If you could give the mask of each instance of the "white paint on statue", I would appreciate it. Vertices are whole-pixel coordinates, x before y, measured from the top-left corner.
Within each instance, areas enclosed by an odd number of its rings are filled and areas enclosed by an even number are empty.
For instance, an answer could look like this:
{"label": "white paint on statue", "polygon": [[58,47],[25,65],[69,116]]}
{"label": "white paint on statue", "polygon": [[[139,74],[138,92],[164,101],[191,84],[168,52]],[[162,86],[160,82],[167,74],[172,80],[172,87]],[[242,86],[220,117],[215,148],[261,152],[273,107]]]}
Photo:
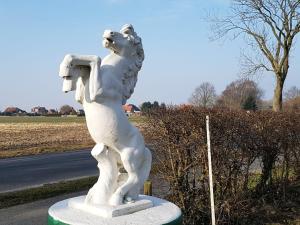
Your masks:
{"label": "white paint on statue", "polygon": [[[172,203],[165,200],[150,196],[140,195],[140,201],[150,201],[153,203],[153,207],[152,207],[122,216],[104,217],[100,217],[96,214],[92,213],[84,214],[85,211],[80,211],[75,207],[69,208],[70,202],[82,201],[80,199],[85,196],[81,196],[61,201],[51,206],[48,212],[50,217],[52,217],[54,220],[63,222],[67,224],[80,225],[134,225],[148,225],[175,224],[182,224],[178,221],[181,217],[181,210],[177,206]],[[126,206],[122,205],[118,207]]]}
{"label": "white paint on statue", "polygon": [[[138,129],[131,124],[123,111],[122,106],[133,92],[137,81],[137,75],[142,66],[144,55],[141,39],[135,32],[132,25],[124,25],[119,33],[108,30],[104,31],[103,38],[103,47],[110,49],[110,54],[105,57],[102,61],[98,56],[88,55],[74,55],[70,54],[66,55],[60,66],[60,76],[64,78],[63,87],[64,92],[76,90],[75,96],[76,100],[82,104],[85,111],[87,126],[90,133],[96,144],[92,151],[92,155],[98,162],[98,166],[100,170],[100,175],[98,181],[89,191],[85,199],[85,204],[98,205],[110,205],[114,206],[121,205],[127,202],[134,202],[138,197],[139,191],[143,185],[144,181],[148,178],[151,167],[151,152],[145,146],[144,140]],[[124,175],[119,172],[122,167],[128,172]]]}
{"label": "white paint on statue", "polygon": [[101,215],[101,217],[107,218],[111,218],[126,215],[137,212],[138,211],[144,210],[153,206],[153,202],[149,199],[141,198],[138,199],[134,202],[120,205],[116,206],[104,205],[86,204],[82,204],[87,196],[80,196],[78,197],[72,198],[68,200],[68,205],[70,208],[82,210],[83,211],[97,216]]}

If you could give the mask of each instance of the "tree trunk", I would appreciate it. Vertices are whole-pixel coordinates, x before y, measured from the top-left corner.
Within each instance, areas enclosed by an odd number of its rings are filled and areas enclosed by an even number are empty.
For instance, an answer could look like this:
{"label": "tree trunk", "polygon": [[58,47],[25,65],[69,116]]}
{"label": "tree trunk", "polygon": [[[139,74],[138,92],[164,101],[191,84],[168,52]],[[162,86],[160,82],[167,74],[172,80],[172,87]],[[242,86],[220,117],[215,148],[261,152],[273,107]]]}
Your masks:
{"label": "tree trunk", "polygon": [[276,86],[274,91],[273,102],[273,111],[278,112],[282,110],[282,93],[283,89],[284,81],[283,77],[286,77],[281,74],[276,74]]}

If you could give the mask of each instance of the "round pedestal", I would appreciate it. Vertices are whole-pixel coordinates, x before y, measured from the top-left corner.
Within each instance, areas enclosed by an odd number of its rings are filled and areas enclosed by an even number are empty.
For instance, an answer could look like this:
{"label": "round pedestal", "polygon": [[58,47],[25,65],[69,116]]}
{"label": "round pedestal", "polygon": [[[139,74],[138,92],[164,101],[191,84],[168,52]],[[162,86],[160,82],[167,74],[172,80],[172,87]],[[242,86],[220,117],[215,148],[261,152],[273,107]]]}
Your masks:
{"label": "round pedestal", "polygon": [[153,207],[149,208],[136,212],[126,215],[109,218],[105,218],[94,214],[70,207],[69,204],[70,200],[74,200],[74,198],[68,199],[58,202],[50,207],[48,211],[48,225],[91,225],[89,224],[98,225],[140,225],[182,225],[182,217],[181,210],[174,204],[163,199],[158,198],[150,196],[140,195],[144,198],[151,200],[153,204]]}

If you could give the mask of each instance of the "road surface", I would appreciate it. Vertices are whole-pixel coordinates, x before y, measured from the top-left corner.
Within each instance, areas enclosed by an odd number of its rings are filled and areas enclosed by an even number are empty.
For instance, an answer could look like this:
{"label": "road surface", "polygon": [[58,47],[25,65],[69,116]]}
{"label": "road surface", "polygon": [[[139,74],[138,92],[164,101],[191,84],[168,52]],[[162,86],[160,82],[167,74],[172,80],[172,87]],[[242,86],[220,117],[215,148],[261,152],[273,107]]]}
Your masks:
{"label": "road surface", "polygon": [[[41,200],[33,202],[1,209],[0,210],[0,225],[43,225],[47,224],[47,214],[49,207],[58,201],[64,200],[64,199],[76,196],[88,194],[86,189],[85,191],[67,194]],[[150,180],[152,181],[153,189],[153,195],[162,198],[164,198],[168,192],[169,187],[165,180],[158,176],[150,175]]]}
{"label": "road surface", "polygon": [[43,225],[47,224],[47,216],[49,207],[55,203],[64,199],[76,196],[85,195],[88,191],[82,191],[84,192],[79,192],[68,194],[46,199],[33,202],[2,209],[0,209],[0,225]]}
{"label": "road surface", "polygon": [[33,187],[48,183],[58,182],[58,181],[74,179],[96,175],[98,174],[97,163],[95,159],[91,155],[89,149],[69,152],[45,154],[33,156],[28,156],[3,159],[0,160],[0,192],[4,192],[25,189],[29,187]]}

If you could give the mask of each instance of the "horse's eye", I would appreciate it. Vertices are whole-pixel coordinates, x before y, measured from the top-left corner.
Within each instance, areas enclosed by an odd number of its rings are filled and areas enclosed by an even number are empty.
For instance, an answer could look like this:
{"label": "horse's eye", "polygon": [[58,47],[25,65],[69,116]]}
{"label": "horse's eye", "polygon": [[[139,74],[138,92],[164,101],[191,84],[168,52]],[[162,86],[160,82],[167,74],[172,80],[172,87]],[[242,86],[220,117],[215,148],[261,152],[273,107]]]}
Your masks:
{"label": "horse's eye", "polygon": [[128,41],[133,42],[133,39],[131,35],[130,34],[127,38]]}

